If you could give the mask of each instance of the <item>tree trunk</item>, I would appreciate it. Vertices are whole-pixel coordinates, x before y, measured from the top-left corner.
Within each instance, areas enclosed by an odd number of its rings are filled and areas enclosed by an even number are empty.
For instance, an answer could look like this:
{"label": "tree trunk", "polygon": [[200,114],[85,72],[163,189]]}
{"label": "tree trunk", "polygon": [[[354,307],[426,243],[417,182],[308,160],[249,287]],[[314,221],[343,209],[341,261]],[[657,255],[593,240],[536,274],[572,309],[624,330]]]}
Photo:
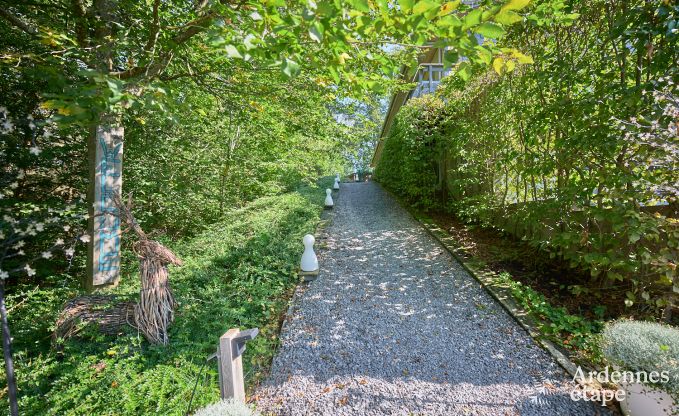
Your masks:
{"label": "tree trunk", "polygon": [[0,313],[2,321],[2,331],[3,349],[5,364],[6,380],[7,378],[8,396],[11,416],[18,416],[18,401],[17,388],[11,348],[11,338],[5,302],[5,283],[4,279],[0,279]]}

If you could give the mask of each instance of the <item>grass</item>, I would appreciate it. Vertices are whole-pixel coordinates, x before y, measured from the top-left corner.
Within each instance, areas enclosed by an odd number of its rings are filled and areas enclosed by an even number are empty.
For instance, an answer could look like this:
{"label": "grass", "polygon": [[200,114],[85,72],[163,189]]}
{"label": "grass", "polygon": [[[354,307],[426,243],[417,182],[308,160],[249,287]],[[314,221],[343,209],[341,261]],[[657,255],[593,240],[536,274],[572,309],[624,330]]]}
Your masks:
{"label": "grass", "polygon": [[[226,213],[222,220],[192,239],[167,244],[183,259],[184,266],[171,270],[170,281],[179,305],[170,332],[171,344],[165,347],[150,345],[132,329],[121,337],[108,337],[89,331],[82,337],[64,342],[63,354],[59,354],[49,345],[52,325],[65,301],[78,294],[77,277],[68,275],[50,276],[41,287],[22,287],[12,291],[8,299],[8,307],[13,308],[10,317],[15,340],[15,362],[19,386],[21,413],[33,415],[93,415],[145,414],[184,415],[196,380],[198,385],[192,406],[194,410],[219,399],[216,363],[211,361],[198,377],[206,358],[215,351],[219,336],[232,327],[260,327],[260,335],[248,344],[244,357],[244,370],[248,387],[255,385],[265,376],[278,344],[280,321],[297,281],[296,269],[301,253],[301,239],[304,234],[313,232],[319,220],[324,196],[323,189],[331,184],[332,178],[323,179],[320,187],[303,187],[295,192],[258,199],[243,208]],[[130,265],[119,288],[111,290],[120,296],[134,298],[138,290],[138,277],[135,273],[136,261],[128,255],[126,263]]]}

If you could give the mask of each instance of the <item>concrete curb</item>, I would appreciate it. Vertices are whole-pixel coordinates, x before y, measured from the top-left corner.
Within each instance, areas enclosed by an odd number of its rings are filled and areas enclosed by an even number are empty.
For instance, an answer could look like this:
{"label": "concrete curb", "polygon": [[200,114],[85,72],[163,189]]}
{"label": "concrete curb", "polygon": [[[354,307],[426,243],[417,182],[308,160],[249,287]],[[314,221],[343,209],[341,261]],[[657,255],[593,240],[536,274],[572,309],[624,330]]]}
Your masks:
{"label": "concrete curb", "polygon": [[[524,309],[519,305],[507,286],[497,282],[497,274],[474,261],[463,258],[463,250],[454,238],[430,219],[425,217],[415,210],[407,206],[399,197],[380,185],[389,195],[393,198],[431,235],[453,256],[456,260],[492,297],[498,301],[509,314],[535,341],[539,345],[550,354],[561,367],[570,375],[575,378],[578,367],[574,362],[551,341],[543,336],[535,319]],[[598,389],[604,388],[595,380],[588,384],[580,384],[584,387]]]}
{"label": "concrete curb", "polygon": [[461,255],[462,250],[452,236],[442,229],[431,220],[426,218],[413,215],[416,220],[455,258],[472,277],[476,279],[487,292],[498,301],[526,332],[555,359],[564,370],[574,377],[578,366],[570,360],[553,342],[543,337],[535,320],[517,302],[507,286],[497,283],[496,279],[498,275],[494,272],[484,268],[473,261],[464,259]]}

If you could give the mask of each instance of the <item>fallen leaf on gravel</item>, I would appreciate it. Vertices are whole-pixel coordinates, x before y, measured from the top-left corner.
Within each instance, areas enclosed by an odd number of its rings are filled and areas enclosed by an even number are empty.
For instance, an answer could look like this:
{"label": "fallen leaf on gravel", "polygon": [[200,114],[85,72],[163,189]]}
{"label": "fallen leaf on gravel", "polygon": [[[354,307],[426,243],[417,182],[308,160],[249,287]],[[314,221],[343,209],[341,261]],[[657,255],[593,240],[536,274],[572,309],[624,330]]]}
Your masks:
{"label": "fallen leaf on gravel", "polygon": [[341,406],[345,406],[347,404],[348,400],[348,396],[346,396],[342,398],[338,401]]}
{"label": "fallen leaf on gravel", "polygon": [[364,385],[368,384],[368,382],[364,379],[362,379],[358,381],[359,384]]}

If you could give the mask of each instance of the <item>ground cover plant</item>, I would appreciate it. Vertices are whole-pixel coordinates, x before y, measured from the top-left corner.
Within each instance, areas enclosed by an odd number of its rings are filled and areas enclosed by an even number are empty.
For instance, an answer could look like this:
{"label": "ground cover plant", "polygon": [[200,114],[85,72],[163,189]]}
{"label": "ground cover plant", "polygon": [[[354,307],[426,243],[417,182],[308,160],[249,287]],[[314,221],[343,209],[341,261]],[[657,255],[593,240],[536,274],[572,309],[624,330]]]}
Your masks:
{"label": "ground cover plant", "polygon": [[[331,178],[322,181],[320,186],[310,185],[293,192],[258,199],[241,208],[226,212],[223,219],[197,235],[169,244],[184,261],[184,265],[171,270],[170,281],[178,304],[177,317],[170,329],[171,344],[166,347],[149,345],[132,329],[117,337],[102,336],[93,330],[62,343],[57,350],[51,347],[50,330],[63,302],[79,292],[77,280],[68,275],[54,276],[38,288],[27,284],[9,296],[8,303],[14,317],[16,336],[15,359],[21,396],[20,407],[27,414],[152,414],[185,415],[194,385],[198,385],[193,400],[194,409],[219,400],[215,360],[200,371],[207,357],[215,351],[219,336],[232,327],[260,327],[260,335],[249,344],[244,359],[246,382],[250,388],[261,380],[276,349],[280,320],[297,280],[295,266],[299,259],[302,235],[314,231],[320,217],[324,195],[323,189],[333,183]],[[138,290],[138,280],[130,276],[116,292],[120,297],[133,296]]]}

